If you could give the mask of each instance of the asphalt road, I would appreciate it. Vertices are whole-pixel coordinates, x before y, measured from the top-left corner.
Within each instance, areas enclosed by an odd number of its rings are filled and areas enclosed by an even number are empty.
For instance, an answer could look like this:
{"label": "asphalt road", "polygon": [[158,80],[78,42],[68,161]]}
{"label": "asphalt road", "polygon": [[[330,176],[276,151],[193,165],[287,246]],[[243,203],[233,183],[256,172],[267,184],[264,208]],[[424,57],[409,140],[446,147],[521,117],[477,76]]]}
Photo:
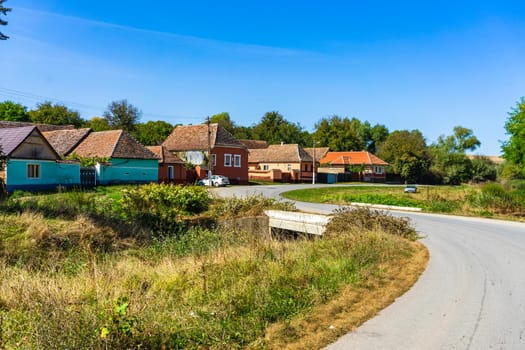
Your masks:
{"label": "asphalt road", "polygon": [[[336,342],[328,346],[329,350],[346,349],[525,349],[525,224],[495,220],[459,217],[429,214],[393,212],[393,215],[410,217],[419,232],[426,236],[422,241],[430,250],[430,260],[427,268],[413,288],[356,330],[342,337]],[[260,194],[277,198],[281,192],[297,188],[312,187],[312,185],[280,186],[242,186],[216,189],[217,194],[221,196]],[[338,206],[299,202],[295,202],[298,209],[311,212],[331,213]]]}

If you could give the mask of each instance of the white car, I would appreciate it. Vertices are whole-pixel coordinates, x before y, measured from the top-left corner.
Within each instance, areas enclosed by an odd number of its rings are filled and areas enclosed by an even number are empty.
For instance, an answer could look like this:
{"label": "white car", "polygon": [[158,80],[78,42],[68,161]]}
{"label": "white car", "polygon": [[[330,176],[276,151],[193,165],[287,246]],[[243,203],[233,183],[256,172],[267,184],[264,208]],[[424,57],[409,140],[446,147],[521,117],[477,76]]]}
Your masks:
{"label": "white car", "polygon": [[212,186],[216,187],[229,185],[230,183],[228,178],[224,176],[220,175],[212,175],[211,180],[210,178],[206,178],[201,180],[199,180],[198,184],[201,185],[208,186]]}

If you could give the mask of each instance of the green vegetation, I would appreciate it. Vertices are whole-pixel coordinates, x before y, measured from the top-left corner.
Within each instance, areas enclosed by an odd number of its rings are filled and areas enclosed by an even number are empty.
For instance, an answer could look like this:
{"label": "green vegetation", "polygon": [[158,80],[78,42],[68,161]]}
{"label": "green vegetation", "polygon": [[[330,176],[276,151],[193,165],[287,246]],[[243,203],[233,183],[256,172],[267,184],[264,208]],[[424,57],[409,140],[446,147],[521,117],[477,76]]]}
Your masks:
{"label": "green vegetation", "polygon": [[403,193],[403,186],[352,186],[297,190],[284,193],[283,197],[294,200],[313,202],[347,205],[351,203],[364,203],[411,207],[417,207],[429,212],[516,219],[523,219],[525,215],[525,180],[514,180],[504,184],[490,183],[479,185],[447,186],[418,186],[418,193]]}
{"label": "green vegetation", "polygon": [[[212,221],[218,224],[217,218],[257,215],[266,207],[290,208],[290,204],[282,203],[256,196],[245,199],[210,200],[205,188],[156,185],[135,187],[114,187],[92,192],[74,192],[30,196],[20,193],[1,204],[0,227],[0,348],[34,349],[49,348],[97,349],[152,348],[276,348],[283,344],[298,341],[299,327],[292,334],[288,332],[298,320],[320,314],[319,310],[350,288],[360,295],[392,285],[393,281],[402,281],[394,292],[388,289],[390,297],[372,309],[358,310],[361,315],[371,315],[391,301],[417,279],[417,273],[408,278],[402,272],[412,264],[412,257],[422,249],[413,243],[415,232],[407,221],[363,210],[342,212],[336,216],[346,226],[343,232],[337,223],[328,227],[324,239],[275,240],[268,236],[195,223]],[[317,333],[325,342],[340,334],[323,327],[326,331]],[[166,220],[187,223],[183,226],[168,227]],[[336,322],[334,313],[325,315],[329,322]],[[419,274],[425,263],[423,259],[419,264]],[[327,343],[314,343],[318,347]]]}

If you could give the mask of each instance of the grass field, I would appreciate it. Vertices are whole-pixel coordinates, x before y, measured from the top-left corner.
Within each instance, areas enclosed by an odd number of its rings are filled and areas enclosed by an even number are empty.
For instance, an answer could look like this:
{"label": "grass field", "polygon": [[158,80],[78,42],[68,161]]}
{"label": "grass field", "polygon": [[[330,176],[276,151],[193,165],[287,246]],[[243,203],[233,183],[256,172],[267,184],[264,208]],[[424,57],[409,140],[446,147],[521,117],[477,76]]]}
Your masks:
{"label": "grass field", "polygon": [[429,212],[476,216],[504,218],[518,220],[523,220],[525,216],[525,182],[515,182],[504,185],[492,183],[480,185],[444,186],[418,186],[418,193],[404,193],[404,186],[363,186],[357,185],[328,187],[290,191],[282,194],[284,198],[300,201],[346,205],[353,203],[364,203],[421,208],[425,211]]}
{"label": "grass field", "polygon": [[[106,200],[117,201],[102,208],[129,221],[124,204],[117,204],[128,196],[114,188],[99,194],[57,194],[15,199],[0,216],[0,349],[50,349],[199,348],[222,349],[249,348],[253,349],[320,348],[365,321],[409,288],[424,269],[428,256],[423,246],[415,241],[416,233],[408,222],[384,216],[378,217],[366,210],[341,213],[323,239],[284,240],[246,232],[194,226],[170,234],[148,235],[119,231],[119,225],[107,225],[84,214],[72,215],[94,207],[85,202]],[[198,216],[242,216],[276,204],[271,200],[255,197],[244,200],[232,199],[210,204],[208,212],[200,212]],[[59,210],[61,215],[49,215],[54,210]],[[147,188],[148,195],[156,190]],[[153,203],[148,196],[148,206]],[[200,188],[193,195],[199,195]]]}

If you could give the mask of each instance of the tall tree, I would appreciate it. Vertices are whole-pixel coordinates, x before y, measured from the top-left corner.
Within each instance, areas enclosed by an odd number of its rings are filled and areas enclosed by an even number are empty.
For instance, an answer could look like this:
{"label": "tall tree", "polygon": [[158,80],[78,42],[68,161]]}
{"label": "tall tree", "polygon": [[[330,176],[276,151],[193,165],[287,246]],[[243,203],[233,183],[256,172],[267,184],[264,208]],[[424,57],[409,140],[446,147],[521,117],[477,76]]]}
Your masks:
{"label": "tall tree", "polygon": [[509,162],[515,165],[517,169],[521,168],[522,176],[525,176],[525,97],[522,97],[516,104],[516,106],[509,112],[509,116],[505,124],[505,129],[508,136],[509,134],[509,139],[502,144],[503,157]]}
{"label": "tall tree", "polygon": [[432,144],[430,148],[432,156],[432,165],[431,170],[437,179],[446,184],[458,184],[472,180],[472,163],[465,153],[467,151],[472,151],[479,147],[480,142],[470,129],[459,126],[453,128],[453,134],[449,136],[440,136],[436,143]]}
{"label": "tall tree", "polygon": [[28,112],[30,121],[36,123],[48,124],[57,125],[73,125],[76,127],[82,126],[85,122],[77,111],[72,110],[61,104],[53,104],[48,101],[41,103],[37,104],[37,108]]}
{"label": "tall tree", "polygon": [[300,126],[300,124],[292,123],[286,120],[281,114],[275,111],[265,113],[260,122],[252,127],[252,138],[260,140],[264,140],[271,144],[278,144],[282,142],[289,144],[297,143],[301,145],[309,147],[312,143],[311,135]]}
{"label": "tall tree", "polygon": [[0,104],[0,120],[22,122],[26,122],[30,121],[29,116],[27,112],[27,107],[15,102],[9,101],[5,101]]}
{"label": "tall tree", "polygon": [[390,134],[378,149],[378,156],[389,163],[389,172],[399,175],[407,182],[421,182],[426,178],[430,164],[430,157],[425,140],[422,134],[419,130],[408,131],[407,129],[400,131],[395,131]]}
{"label": "tall tree", "polygon": [[103,115],[106,120],[108,121],[108,125],[113,129],[121,129],[133,133],[136,131],[136,125],[140,119],[141,113],[136,107],[131,104],[125,99],[118,101],[114,101],[109,104],[106,110]]}
{"label": "tall tree", "polygon": [[160,145],[170,134],[173,131],[174,127],[173,125],[167,122],[159,120],[160,121],[149,121],[146,123],[140,123],[136,125],[136,131],[135,135],[134,135],[139,142],[144,145]]}
{"label": "tall tree", "polygon": [[223,113],[216,114],[210,117],[210,122],[213,123],[217,123],[227,130],[228,131],[233,134],[235,131],[235,127],[236,129],[235,123],[232,121],[228,112],[221,112]]}
{"label": "tall tree", "polygon": [[[0,0],[0,13],[4,15],[4,16],[13,9],[10,8],[7,8],[3,6],[3,2],[4,4],[5,0]],[[1,32],[0,33],[0,40],[8,40],[6,39],[10,38]],[[0,25],[7,25],[8,22],[0,18]]]}
{"label": "tall tree", "polygon": [[328,146],[333,151],[355,151],[366,150],[373,153],[377,152],[377,147],[385,140],[389,133],[387,128],[383,125],[377,124],[372,127],[368,121],[362,122],[356,118],[342,117],[335,115],[331,117],[321,119],[316,125],[315,137],[321,146]]}

